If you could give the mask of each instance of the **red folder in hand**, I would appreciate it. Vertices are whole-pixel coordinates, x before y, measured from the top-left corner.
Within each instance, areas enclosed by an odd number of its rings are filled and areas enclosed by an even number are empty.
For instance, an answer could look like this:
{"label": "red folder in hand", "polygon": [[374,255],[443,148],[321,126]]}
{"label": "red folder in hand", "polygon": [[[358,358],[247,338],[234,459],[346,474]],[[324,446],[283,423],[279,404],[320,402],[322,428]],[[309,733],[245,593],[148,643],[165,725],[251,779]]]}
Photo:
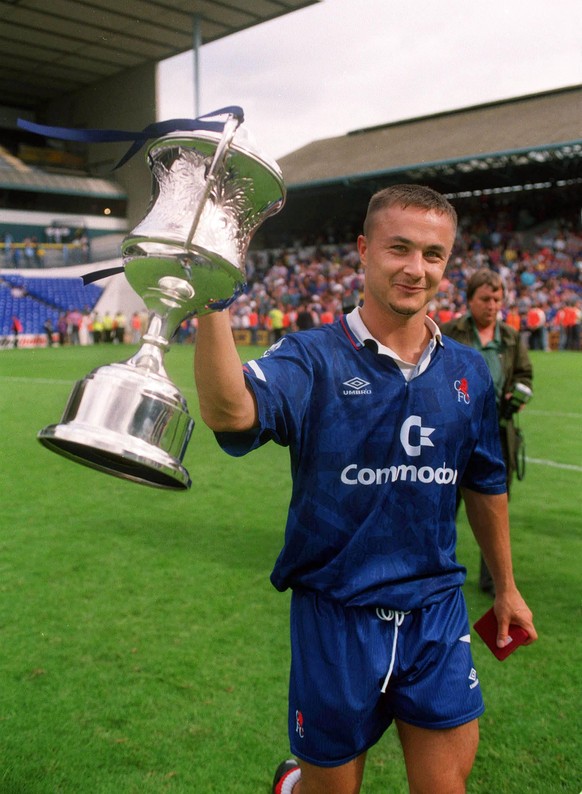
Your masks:
{"label": "red folder in hand", "polygon": [[493,608],[490,608],[480,619],[475,622],[474,629],[492,652],[498,660],[504,660],[529,638],[528,633],[521,627],[515,624],[510,624],[508,634],[511,641],[503,648],[499,648],[496,643],[498,630],[498,623]]}

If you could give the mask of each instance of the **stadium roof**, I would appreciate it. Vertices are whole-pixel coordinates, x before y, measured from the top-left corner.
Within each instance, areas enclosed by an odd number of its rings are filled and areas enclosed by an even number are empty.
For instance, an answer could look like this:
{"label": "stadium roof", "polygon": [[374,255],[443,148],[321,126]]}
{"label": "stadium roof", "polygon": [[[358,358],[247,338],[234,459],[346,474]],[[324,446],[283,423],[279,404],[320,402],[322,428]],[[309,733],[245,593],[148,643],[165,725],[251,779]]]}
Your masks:
{"label": "stadium roof", "polygon": [[575,170],[579,178],[582,158],[582,85],[481,105],[354,131],[342,136],[315,141],[279,160],[287,185],[295,188],[364,182],[372,183],[378,178],[393,177],[393,181],[438,181],[441,187],[465,185],[472,172],[478,175],[480,184],[487,186],[488,175],[496,185],[511,184],[517,171],[526,169],[532,179],[537,171],[565,178],[573,177]]}
{"label": "stadium roof", "polygon": [[114,181],[96,177],[69,175],[62,173],[52,173],[28,164],[10,154],[4,147],[0,146],[0,189],[18,190],[35,192],[42,191],[48,193],[64,193],[68,195],[96,196],[106,198],[125,198],[126,194],[122,186]]}
{"label": "stadium roof", "polygon": [[199,18],[200,44],[211,42],[315,3],[320,0],[163,0],[14,0],[0,0],[0,104],[33,110],[44,102],[69,93],[146,63],[157,62],[193,48],[194,17]]}

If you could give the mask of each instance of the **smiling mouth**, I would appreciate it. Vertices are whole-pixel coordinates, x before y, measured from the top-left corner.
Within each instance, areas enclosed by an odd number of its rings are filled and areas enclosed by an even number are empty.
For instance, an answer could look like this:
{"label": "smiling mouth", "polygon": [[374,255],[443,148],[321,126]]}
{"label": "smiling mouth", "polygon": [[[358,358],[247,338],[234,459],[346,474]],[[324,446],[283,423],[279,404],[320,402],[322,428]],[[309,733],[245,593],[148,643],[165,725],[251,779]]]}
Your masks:
{"label": "smiling mouth", "polygon": [[393,285],[398,288],[407,292],[422,292],[427,288],[423,285],[409,284],[396,283],[398,284]]}

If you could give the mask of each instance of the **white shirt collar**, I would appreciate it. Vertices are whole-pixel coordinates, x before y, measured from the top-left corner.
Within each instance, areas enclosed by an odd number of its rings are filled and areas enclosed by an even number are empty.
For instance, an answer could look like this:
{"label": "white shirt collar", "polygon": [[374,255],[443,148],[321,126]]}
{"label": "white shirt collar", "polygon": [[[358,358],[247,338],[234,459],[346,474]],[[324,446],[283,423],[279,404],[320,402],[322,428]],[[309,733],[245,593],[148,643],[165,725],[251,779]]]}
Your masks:
{"label": "white shirt collar", "polygon": [[431,340],[422,353],[417,364],[413,364],[402,359],[391,349],[372,336],[361,318],[359,305],[346,316],[350,329],[358,341],[363,345],[370,339],[376,344],[378,354],[388,356],[393,359],[400,369],[406,380],[410,380],[425,371],[430,362],[432,354],[438,344],[442,345],[442,334],[437,324],[430,317],[425,316],[425,325],[431,334]]}

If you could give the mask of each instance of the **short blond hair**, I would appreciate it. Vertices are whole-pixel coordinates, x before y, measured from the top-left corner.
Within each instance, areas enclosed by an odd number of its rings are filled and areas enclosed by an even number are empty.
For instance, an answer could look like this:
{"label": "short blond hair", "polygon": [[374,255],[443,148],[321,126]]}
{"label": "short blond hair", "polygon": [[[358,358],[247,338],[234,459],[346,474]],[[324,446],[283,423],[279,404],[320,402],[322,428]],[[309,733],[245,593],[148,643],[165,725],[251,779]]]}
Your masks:
{"label": "short blond hair", "polygon": [[393,206],[398,206],[402,208],[413,207],[423,209],[427,211],[433,210],[448,216],[456,233],[458,220],[456,210],[444,196],[431,188],[426,186],[411,184],[392,185],[379,191],[372,196],[369,202],[367,212],[363,226],[363,232],[365,236],[369,236],[374,217],[377,213]]}

